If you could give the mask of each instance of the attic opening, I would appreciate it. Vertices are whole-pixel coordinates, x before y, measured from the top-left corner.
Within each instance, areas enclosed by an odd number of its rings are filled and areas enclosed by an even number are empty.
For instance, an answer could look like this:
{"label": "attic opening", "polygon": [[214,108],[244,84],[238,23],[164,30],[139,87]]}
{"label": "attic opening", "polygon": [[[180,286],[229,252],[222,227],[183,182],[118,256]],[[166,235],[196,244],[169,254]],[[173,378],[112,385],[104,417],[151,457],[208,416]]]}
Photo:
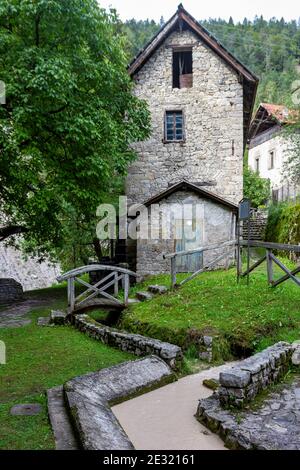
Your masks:
{"label": "attic opening", "polygon": [[191,88],[193,85],[193,65],[192,48],[185,48],[178,50],[173,50],[173,88]]}

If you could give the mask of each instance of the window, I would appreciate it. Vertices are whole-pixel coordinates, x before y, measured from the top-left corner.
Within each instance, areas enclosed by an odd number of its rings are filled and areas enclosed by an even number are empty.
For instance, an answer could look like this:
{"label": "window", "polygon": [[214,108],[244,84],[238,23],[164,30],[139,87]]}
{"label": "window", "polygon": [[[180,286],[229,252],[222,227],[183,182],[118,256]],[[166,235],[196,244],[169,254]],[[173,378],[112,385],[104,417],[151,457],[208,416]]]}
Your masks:
{"label": "window", "polygon": [[255,170],[259,175],[260,165],[260,161],[259,157],[256,157],[255,164]]}
{"label": "window", "polygon": [[181,111],[167,111],[165,115],[165,141],[169,142],[176,141],[174,142],[183,141],[184,139],[183,120],[183,112]]}
{"label": "window", "polygon": [[182,50],[178,51],[174,50],[173,53],[173,88],[191,88],[193,84],[193,68],[192,49],[188,50]]}
{"label": "window", "polygon": [[275,165],[275,153],[274,151],[270,151],[269,154],[269,169],[274,169]]}

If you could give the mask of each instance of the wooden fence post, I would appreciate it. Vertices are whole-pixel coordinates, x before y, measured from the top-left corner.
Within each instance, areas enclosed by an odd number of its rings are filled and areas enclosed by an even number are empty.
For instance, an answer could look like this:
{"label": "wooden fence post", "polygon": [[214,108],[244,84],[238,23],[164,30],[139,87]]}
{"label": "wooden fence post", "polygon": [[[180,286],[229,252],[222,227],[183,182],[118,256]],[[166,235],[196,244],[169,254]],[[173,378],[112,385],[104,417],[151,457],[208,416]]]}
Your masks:
{"label": "wooden fence post", "polygon": [[272,251],[270,250],[266,250],[267,269],[268,281],[268,283],[271,285],[273,285],[273,261],[271,255]]}
{"label": "wooden fence post", "polygon": [[176,279],[176,257],[172,257],[174,258],[171,258],[171,286],[173,289],[176,285],[177,280]]}
{"label": "wooden fence post", "polygon": [[124,304],[127,305],[128,303],[129,292],[130,282],[129,276],[130,275],[126,274],[124,276]]}
{"label": "wooden fence post", "polygon": [[75,302],[75,295],[74,286],[75,288],[74,282],[74,278],[72,277],[68,279],[68,304],[69,310],[72,312],[74,310]]}
{"label": "wooden fence post", "polygon": [[114,295],[117,296],[119,291],[118,275],[118,272],[115,272],[114,275],[115,279],[114,288]]}

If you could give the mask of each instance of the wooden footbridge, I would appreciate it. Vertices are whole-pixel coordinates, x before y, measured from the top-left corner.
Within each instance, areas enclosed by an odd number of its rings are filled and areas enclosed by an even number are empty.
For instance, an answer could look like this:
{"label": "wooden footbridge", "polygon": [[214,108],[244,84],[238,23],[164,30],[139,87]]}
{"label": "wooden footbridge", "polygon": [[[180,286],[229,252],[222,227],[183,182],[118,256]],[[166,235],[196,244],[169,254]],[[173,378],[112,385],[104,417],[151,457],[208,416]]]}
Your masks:
{"label": "wooden footbridge", "polygon": [[[127,269],[115,266],[110,266],[97,264],[93,264],[74,269],[62,275],[57,278],[58,282],[67,281],[68,287],[68,314],[79,313],[96,308],[110,310],[123,309],[128,305],[129,301],[130,278],[136,278],[136,273]],[[93,272],[98,272],[108,271],[107,275],[93,285],[80,277]],[[76,284],[81,287],[81,292],[76,297]],[[82,287],[86,287],[86,290],[82,291]]]}

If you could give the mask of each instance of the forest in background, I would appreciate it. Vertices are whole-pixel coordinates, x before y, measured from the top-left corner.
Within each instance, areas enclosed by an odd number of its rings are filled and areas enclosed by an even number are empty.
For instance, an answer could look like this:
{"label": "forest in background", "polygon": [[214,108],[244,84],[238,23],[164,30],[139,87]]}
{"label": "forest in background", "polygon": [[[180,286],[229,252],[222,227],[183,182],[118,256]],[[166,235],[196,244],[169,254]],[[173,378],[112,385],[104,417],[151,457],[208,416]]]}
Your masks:
{"label": "forest in background", "polygon": [[[267,21],[262,17],[256,17],[252,22],[246,19],[241,23],[236,23],[230,18],[228,22],[221,19],[211,19],[199,22],[219,40],[227,49],[260,78],[260,83],[256,101],[256,105],[261,102],[271,102],[286,105],[292,107],[292,83],[296,80],[300,80],[300,19],[287,22],[283,19],[271,19]],[[138,21],[134,19],[126,21],[123,25],[124,30],[128,39],[128,55],[132,59],[138,52],[145,45],[164,23],[164,19],[162,17],[159,24],[152,20]]]}

